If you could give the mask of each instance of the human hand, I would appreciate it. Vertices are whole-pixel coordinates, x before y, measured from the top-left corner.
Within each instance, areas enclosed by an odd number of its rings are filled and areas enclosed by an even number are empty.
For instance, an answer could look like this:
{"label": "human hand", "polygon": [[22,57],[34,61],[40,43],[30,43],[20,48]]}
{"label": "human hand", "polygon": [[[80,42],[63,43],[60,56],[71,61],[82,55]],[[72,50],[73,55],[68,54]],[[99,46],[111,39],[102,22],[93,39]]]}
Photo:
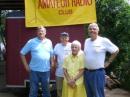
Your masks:
{"label": "human hand", "polygon": [[30,72],[30,69],[28,65],[26,65],[25,68],[26,71],[29,72]]}
{"label": "human hand", "polygon": [[110,64],[110,62],[106,61],[104,67],[107,68]]}
{"label": "human hand", "polygon": [[73,88],[75,88],[76,84],[74,79],[70,79],[68,82],[68,85]]}

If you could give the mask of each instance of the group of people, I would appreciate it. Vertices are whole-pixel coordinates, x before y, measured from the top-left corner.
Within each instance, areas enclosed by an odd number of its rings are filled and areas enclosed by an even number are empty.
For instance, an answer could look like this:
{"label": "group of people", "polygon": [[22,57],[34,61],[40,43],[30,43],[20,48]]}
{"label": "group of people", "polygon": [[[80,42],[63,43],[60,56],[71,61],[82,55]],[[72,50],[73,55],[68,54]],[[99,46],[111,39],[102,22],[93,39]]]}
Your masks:
{"label": "group of people", "polygon": [[[57,97],[105,97],[104,91],[105,83],[105,68],[109,66],[110,64],[115,58],[119,51],[118,47],[114,44],[107,38],[99,36],[99,28],[97,23],[91,23],[88,27],[88,33],[90,37],[85,40],[84,46],[84,50],[81,49],[81,44],[78,40],[74,40],[74,41],[70,43],[69,40],[69,33],[63,31],[60,35],[60,43],[57,43],[53,49],[51,40],[47,38],[46,37],[46,29],[43,27],[38,27],[37,32],[37,37],[30,39],[20,51],[21,59],[25,68],[29,73],[30,84],[30,88],[29,97],[37,97],[38,93],[38,91],[39,81],[41,84],[43,93],[43,97],[51,97],[49,89],[50,71],[51,69],[56,68],[56,74],[55,72],[56,77]],[[26,59],[26,55],[29,51],[31,54],[31,59],[29,65]],[[107,52],[111,53],[110,57],[107,60],[105,59],[106,53]]]}

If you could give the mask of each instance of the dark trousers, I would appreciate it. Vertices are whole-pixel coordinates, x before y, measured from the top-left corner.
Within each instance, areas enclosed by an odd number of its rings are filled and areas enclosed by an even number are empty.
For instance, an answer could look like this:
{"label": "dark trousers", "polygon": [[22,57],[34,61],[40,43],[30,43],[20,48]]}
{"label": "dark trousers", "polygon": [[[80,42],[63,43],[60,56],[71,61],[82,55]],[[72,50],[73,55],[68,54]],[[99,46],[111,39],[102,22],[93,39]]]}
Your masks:
{"label": "dark trousers", "polygon": [[85,86],[87,95],[87,97],[105,97],[104,91],[105,83],[105,70],[103,69],[96,69],[98,70],[94,70],[90,71],[92,70],[88,71],[90,70],[85,70],[84,75]]}

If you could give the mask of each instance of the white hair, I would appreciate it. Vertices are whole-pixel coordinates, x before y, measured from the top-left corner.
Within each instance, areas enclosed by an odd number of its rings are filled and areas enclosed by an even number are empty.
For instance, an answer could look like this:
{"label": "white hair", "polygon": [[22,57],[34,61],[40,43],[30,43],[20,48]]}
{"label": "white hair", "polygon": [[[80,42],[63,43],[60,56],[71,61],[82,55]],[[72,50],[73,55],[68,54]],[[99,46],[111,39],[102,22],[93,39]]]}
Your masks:
{"label": "white hair", "polygon": [[89,23],[88,30],[92,27],[96,27],[96,28],[99,32],[99,27],[97,23],[91,23],[90,25]]}
{"label": "white hair", "polygon": [[81,50],[81,44],[78,40],[74,40],[71,45],[77,45]]}

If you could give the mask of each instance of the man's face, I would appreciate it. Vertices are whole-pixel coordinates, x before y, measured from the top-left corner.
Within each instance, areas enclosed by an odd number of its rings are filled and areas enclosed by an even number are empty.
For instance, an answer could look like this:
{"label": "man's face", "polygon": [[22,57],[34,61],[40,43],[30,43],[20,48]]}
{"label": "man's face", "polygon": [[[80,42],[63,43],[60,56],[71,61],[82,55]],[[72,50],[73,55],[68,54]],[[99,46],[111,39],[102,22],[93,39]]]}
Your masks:
{"label": "man's face", "polygon": [[96,28],[98,27],[92,26],[88,29],[89,35],[92,39],[95,39],[96,38],[98,34],[98,29]]}
{"label": "man's face", "polygon": [[46,31],[42,29],[38,29],[37,34],[38,38],[42,40],[45,38],[46,32]]}
{"label": "man's face", "polygon": [[68,40],[69,42],[69,37],[67,36],[60,36],[60,40],[63,45],[67,44]]}

